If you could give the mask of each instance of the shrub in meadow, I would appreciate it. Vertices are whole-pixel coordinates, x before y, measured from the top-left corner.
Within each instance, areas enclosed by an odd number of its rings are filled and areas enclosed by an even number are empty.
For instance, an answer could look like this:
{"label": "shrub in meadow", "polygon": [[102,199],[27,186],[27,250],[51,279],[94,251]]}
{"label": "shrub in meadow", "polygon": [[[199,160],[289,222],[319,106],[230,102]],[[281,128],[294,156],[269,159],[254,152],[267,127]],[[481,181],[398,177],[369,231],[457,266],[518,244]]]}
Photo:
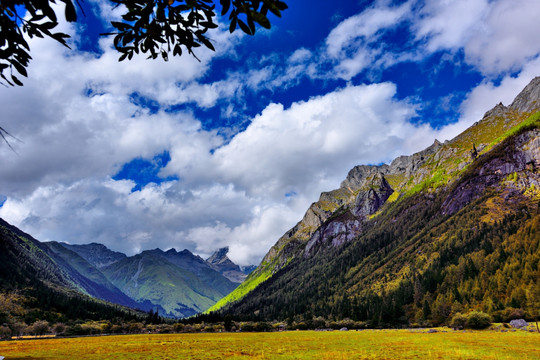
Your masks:
{"label": "shrub in meadow", "polygon": [[487,314],[483,312],[479,311],[474,311],[467,314],[467,319],[466,326],[467,328],[476,329],[484,329],[490,326],[492,321],[490,316]]}
{"label": "shrub in meadow", "polygon": [[450,326],[455,329],[459,329],[458,330],[464,329],[467,323],[467,316],[464,315],[460,313],[456,313],[452,318],[450,322]]}

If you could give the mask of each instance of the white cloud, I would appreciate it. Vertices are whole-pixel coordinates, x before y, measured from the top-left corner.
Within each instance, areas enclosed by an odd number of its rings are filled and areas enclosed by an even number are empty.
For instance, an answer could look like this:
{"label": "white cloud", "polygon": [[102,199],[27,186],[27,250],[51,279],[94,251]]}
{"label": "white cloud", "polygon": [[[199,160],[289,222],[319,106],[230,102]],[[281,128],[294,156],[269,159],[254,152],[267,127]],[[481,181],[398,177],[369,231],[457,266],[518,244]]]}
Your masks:
{"label": "white cloud", "polygon": [[449,49],[455,51],[463,49],[466,61],[487,75],[496,75],[502,72],[515,71],[520,69],[525,62],[538,56],[540,52],[540,44],[537,40],[536,28],[538,15],[540,11],[540,2],[525,0],[499,0],[495,1],[479,0],[447,0],[435,2],[426,2],[413,26],[418,39],[425,39],[427,43],[427,51],[432,52]]}
{"label": "white cloud", "polygon": [[348,80],[369,67],[378,60],[383,53],[382,44],[378,42],[382,34],[387,31],[394,28],[410,16],[411,8],[412,3],[410,1],[396,7],[390,7],[383,3],[379,2],[373,7],[366,10],[359,14],[347,18],[332,30],[326,39],[326,47],[323,54],[331,61],[337,62],[336,68],[337,74],[334,75]]}
{"label": "white cloud", "polygon": [[461,47],[475,32],[484,31],[482,24],[488,10],[489,4],[487,0],[446,0],[432,2],[426,1],[420,12],[419,18],[415,25],[417,38],[427,38],[427,49],[432,52],[443,49],[456,49]]}
{"label": "white cloud", "polygon": [[[69,104],[51,112],[50,123],[35,120],[36,134],[25,132],[25,144],[18,145],[19,157],[4,151],[12,159],[0,177],[3,189],[7,189],[8,199],[0,211],[0,216],[31,233],[41,240],[56,240],[76,243],[101,242],[114,249],[131,254],[141,249],[157,247],[189,248],[205,255],[224,245],[231,246],[231,257],[243,264],[258,261],[283,232],[299,220],[309,205],[321,192],[337,187],[350,167],[359,163],[384,161],[404,151],[410,152],[430,143],[434,134],[428,127],[418,128],[407,122],[414,113],[414,105],[394,99],[395,85],[388,83],[378,85],[352,86],[284,108],[278,104],[271,104],[242,132],[225,144],[216,131],[202,131],[199,122],[188,114],[149,114],[130,103],[127,97],[109,93],[90,97],[58,88]],[[133,182],[110,180],[120,165],[136,156],[150,157],[168,148],[172,159],[163,171],[164,175],[176,174],[180,180],[148,185],[140,191],[131,193]],[[47,92],[38,94],[35,83],[23,89],[44,104],[48,101]],[[297,195],[288,198],[284,195],[293,192]]]}
{"label": "white cloud", "polygon": [[[148,248],[188,248],[206,256],[221,246],[229,245],[231,258],[243,264],[258,261],[275,241],[301,218],[310,203],[317,200],[320,192],[335,189],[354,165],[392,160],[396,156],[417,151],[431,144],[436,137],[442,140],[453,137],[499,101],[508,104],[518,91],[540,71],[537,42],[531,35],[536,4],[506,1],[457,1],[429,2],[416,17],[414,0],[394,8],[384,0],[337,25],[319,49],[300,48],[290,54],[274,54],[238,70],[231,70],[223,79],[201,84],[216,57],[232,56],[239,38],[219,31],[212,35],[220,45],[217,53],[200,51],[201,63],[188,56],[164,61],[148,61],[141,57],[120,64],[108,38],[100,41],[104,53],[97,57],[66,50],[54,42],[38,39],[31,40],[33,60],[30,66],[30,77],[23,88],[0,89],[2,125],[25,142],[14,144],[19,155],[1,146],[0,190],[8,198],[0,210],[0,216],[41,239],[85,243],[97,241],[129,254]],[[461,107],[462,121],[437,131],[426,125],[411,125],[417,107],[407,100],[396,100],[396,85],[389,83],[349,86],[289,105],[269,104],[241,131],[205,131],[193,111],[165,112],[163,108],[174,105],[209,108],[228,102],[221,110],[224,116],[238,116],[245,92],[291,87],[304,77],[315,79],[350,79],[364,71],[376,71],[402,61],[420,61],[434,51],[465,52],[465,60],[487,74],[519,68],[517,77],[505,76],[498,86],[488,77],[471,92]],[[147,185],[141,191],[131,192],[134,182],[110,179],[123,164],[137,157],[150,158],[168,149],[171,159],[160,175],[176,175],[179,180]],[[408,22],[423,47],[411,50],[387,49],[379,41],[387,33]],[[157,102],[161,111],[152,112],[131,100],[133,92]]]}
{"label": "white cloud", "polygon": [[298,211],[289,207],[284,204],[275,204],[266,206],[262,209],[258,206],[254,207],[252,220],[235,227],[230,227],[223,223],[217,222],[213,225],[203,227],[195,228],[189,231],[187,235],[187,239],[196,245],[196,250],[207,256],[217,249],[218,247],[229,246],[229,258],[236,263],[243,265],[253,264],[255,259],[260,259],[285,231],[287,231],[294,223],[291,224],[291,219],[298,218]]}
{"label": "white cloud", "polygon": [[[277,199],[284,196],[286,192],[300,188],[309,189],[314,184],[320,192],[321,180],[327,187],[329,177],[337,185],[347,170],[360,162],[381,162],[380,149],[388,145],[386,157],[390,157],[392,153],[402,151],[407,138],[414,135],[418,128],[409,124],[408,120],[414,113],[414,107],[406,102],[394,101],[395,87],[391,84],[377,84],[379,85],[349,87],[303,102],[293,104],[288,110],[279,104],[270,104],[260,115],[255,118],[245,131],[236,135],[227,145],[216,150],[211,159],[216,163],[210,172],[212,177],[234,183],[237,188],[245,189],[250,195],[257,196],[265,195]],[[175,168],[175,172],[182,173],[182,168]]]}
{"label": "white cloud", "polygon": [[512,71],[520,69],[525,61],[537,57],[540,53],[540,45],[536,29],[538,25],[538,16],[540,12],[540,2],[527,0],[506,0],[491,3],[491,10],[485,24],[485,33],[476,33],[465,46],[467,58],[471,63],[478,65],[480,69],[488,74],[496,74],[502,71]]}

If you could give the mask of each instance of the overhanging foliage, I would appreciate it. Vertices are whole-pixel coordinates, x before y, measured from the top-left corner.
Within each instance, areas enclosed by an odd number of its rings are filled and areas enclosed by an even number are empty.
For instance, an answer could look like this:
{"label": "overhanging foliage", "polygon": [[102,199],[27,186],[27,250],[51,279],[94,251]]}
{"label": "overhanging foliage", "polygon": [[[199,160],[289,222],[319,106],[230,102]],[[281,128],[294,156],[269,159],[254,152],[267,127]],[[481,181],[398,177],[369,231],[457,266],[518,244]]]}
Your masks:
{"label": "overhanging foliage", "polygon": [[[182,47],[186,49],[188,53],[197,58],[193,49],[203,45],[209,49],[216,50],[207,35],[208,30],[218,28],[215,9],[217,0],[111,0],[112,3],[125,9],[121,21],[110,22],[116,31],[101,35],[114,35],[114,45],[120,54],[119,61],[132,58],[134,54],[142,53],[149,54],[148,58],[157,59],[160,55],[164,60],[168,60],[169,53],[180,56],[183,52]],[[0,83],[15,86],[23,86],[20,76],[27,77],[27,68],[31,59],[27,37],[50,37],[67,47],[68,34],[53,31],[58,25],[57,15],[52,5],[57,4],[55,0],[32,1],[28,0],[3,0],[0,5]],[[229,30],[232,34],[238,27],[245,33],[251,35],[255,34],[257,27],[270,28],[271,24],[267,16],[269,12],[281,18],[281,11],[287,9],[286,3],[278,0],[219,0],[222,10],[220,16],[224,17],[228,14]],[[78,21],[77,12],[73,0],[58,0],[65,5],[65,19],[69,22]]]}

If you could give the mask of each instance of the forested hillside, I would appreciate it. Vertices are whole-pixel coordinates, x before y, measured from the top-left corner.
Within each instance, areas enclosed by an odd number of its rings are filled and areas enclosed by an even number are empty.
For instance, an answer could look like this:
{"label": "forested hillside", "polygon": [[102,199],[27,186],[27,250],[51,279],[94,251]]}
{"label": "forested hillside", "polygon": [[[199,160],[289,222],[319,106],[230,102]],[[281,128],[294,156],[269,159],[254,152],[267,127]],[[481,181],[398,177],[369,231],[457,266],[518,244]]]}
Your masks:
{"label": "forested hillside", "polygon": [[[60,313],[69,312],[69,317],[85,316],[86,312],[85,307],[94,312],[93,307],[102,304],[107,312],[108,306],[116,310],[115,304],[140,311],[151,311],[162,316],[180,318],[191,316],[207,309],[233,290],[238,284],[231,281],[217,271],[210,263],[186,250],[178,252],[173,248],[165,252],[159,249],[145,251],[134,256],[128,257],[121,253],[112,251],[101,244],[72,245],[58,242],[40,242],[17,228],[0,219],[0,295],[15,296],[24,308],[37,306],[40,310],[63,309]],[[26,301],[28,297],[35,297],[38,302],[32,305]],[[106,319],[110,318],[95,314],[87,318]],[[75,299],[72,305],[70,298]]]}
{"label": "forested hillside", "polygon": [[21,334],[31,325],[38,323],[59,323],[63,324],[83,319],[89,320],[114,319],[118,322],[136,320],[142,317],[141,313],[119,306],[97,300],[83,293],[83,289],[79,287],[68,272],[60,267],[40,248],[43,244],[0,219],[0,331],[0,336]]}
{"label": "forested hillside", "polygon": [[391,165],[355,167],[339,189],[321,195],[320,200],[312,205],[302,220],[279,240],[266,256],[257,270],[235,291],[212,309],[244,319],[310,322],[314,318],[363,320],[370,326],[409,324],[434,325],[448,323],[453,314],[481,309],[495,320],[506,320],[516,317],[535,318],[540,310],[540,129],[540,78],[535,78],[508,108],[500,104],[486,114],[484,118],[456,138],[443,144],[438,142],[420,153],[394,160]]}

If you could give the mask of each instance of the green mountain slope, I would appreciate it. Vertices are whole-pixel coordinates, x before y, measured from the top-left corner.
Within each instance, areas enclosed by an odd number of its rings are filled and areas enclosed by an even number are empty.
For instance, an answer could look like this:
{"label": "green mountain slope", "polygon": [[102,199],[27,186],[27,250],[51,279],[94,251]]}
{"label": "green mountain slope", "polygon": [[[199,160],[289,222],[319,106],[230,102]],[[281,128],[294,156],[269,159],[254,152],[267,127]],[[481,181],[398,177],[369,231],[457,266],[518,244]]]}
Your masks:
{"label": "green mountain slope", "polygon": [[[155,249],[118,261],[101,269],[104,275],[123,292],[136,301],[149,303],[159,309],[162,315],[177,317],[187,317],[207,309],[232,290],[236,286],[227,279],[208,267],[201,258],[198,265],[200,277],[190,270],[186,270],[186,251],[179,253],[172,251],[165,252]],[[190,261],[197,263],[197,258],[190,253]],[[210,280],[210,284],[204,282],[203,279]],[[204,267],[213,272],[211,275]]]}
{"label": "green mountain slope", "polygon": [[437,141],[429,148],[417,154],[397,158],[390,165],[354,167],[338,190],[322,194],[318,202],[311,205],[303,219],[280,239],[246,281],[211,309],[231,313],[240,317],[284,320],[295,316],[307,319],[316,316],[335,318],[350,318],[378,323],[446,322],[451,314],[464,309],[482,309],[496,316],[503,316],[516,307],[534,317],[539,289],[538,203],[540,199],[540,137],[539,132],[540,78],[535,78],[508,108],[500,104],[486,114],[483,119],[451,141],[442,144]]}
{"label": "green mountain slope", "polygon": [[238,286],[238,283],[233,282],[225,276],[211,267],[211,265],[200,257],[193,254],[189,251],[185,250],[178,252],[174,249],[171,249],[165,252],[160,252],[160,255],[173,264],[183,269],[194,273],[200,281],[209,287],[216,290],[220,294],[224,295],[228,294]]}
{"label": "green mountain slope", "polygon": [[21,288],[28,286],[32,286],[37,279],[39,283],[44,283],[73,289],[77,288],[76,282],[49,256],[41,249],[42,244],[29,235],[21,231],[15,227],[0,219],[0,288],[6,290]]}
{"label": "green mountain slope", "polygon": [[10,323],[14,319],[24,319],[29,323],[39,319],[47,319],[54,322],[81,319],[111,319],[115,317],[125,319],[137,319],[138,315],[115,305],[94,299],[87,295],[73,272],[68,271],[54,260],[48,253],[48,248],[28,234],[0,219],[0,297],[7,301],[0,303],[0,321]]}
{"label": "green mountain slope", "polygon": [[116,287],[95,267],[80,256],[75,252],[70,250],[63,244],[56,242],[45,242],[40,245],[43,250],[58,264],[66,271],[70,274],[70,276],[84,292],[94,297],[114,303],[134,308],[139,308],[142,306],[123,293]]}
{"label": "green mountain slope", "polygon": [[179,252],[173,249],[164,252],[158,249],[144,252],[128,259],[124,254],[112,251],[100,244],[74,245],[55,242],[42,243],[11,225],[0,219],[0,293],[39,288],[39,292],[59,291],[60,293],[71,292],[78,298],[87,296],[128,307],[143,310],[158,309],[161,315],[181,318],[193,315],[207,309],[238,286],[215,270],[206,261],[186,250]]}

